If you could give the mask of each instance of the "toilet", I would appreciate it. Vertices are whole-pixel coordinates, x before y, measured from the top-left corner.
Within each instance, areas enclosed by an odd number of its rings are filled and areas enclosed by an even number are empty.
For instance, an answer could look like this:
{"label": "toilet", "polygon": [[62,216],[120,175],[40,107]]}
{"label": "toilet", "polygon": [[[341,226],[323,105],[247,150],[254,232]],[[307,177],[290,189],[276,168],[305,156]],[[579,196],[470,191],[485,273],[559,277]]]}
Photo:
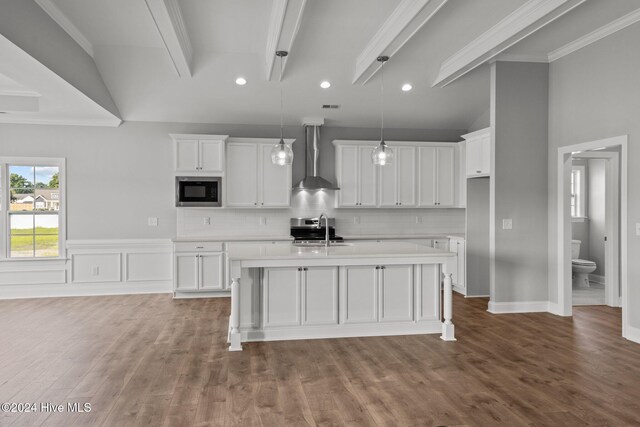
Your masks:
{"label": "toilet", "polygon": [[596,270],[596,263],[588,260],[579,259],[581,240],[572,240],[572,284],[573,288],[589,288],[589,274]]}

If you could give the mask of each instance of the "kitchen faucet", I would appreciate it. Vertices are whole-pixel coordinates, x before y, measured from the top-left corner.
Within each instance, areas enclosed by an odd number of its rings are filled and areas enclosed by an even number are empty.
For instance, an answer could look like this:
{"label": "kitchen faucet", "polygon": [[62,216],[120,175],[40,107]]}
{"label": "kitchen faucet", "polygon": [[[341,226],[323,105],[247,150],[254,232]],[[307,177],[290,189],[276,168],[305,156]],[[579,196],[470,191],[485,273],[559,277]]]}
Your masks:
{"label": "kitchen faucet", "polygon": [[321,223],[323,216],[325,220],[325,247],[329,247],[330,245],[329,232],[329,228],[328,217],[325,213],[321,213],[319,217],[318,218],[318,223],[317,227],[321,229]]}

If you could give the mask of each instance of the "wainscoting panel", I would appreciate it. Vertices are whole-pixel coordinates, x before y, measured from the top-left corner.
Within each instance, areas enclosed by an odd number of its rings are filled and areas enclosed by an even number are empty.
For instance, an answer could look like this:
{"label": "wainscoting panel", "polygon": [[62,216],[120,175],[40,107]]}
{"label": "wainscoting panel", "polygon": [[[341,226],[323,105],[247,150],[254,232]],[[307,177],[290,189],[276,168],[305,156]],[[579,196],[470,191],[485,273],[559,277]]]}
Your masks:
{"label": "wainscoting panel", "polygon": [[67,260],[10,261],[0,264],[0,299],[63,296],[109,295],[144,293],[170,293],[172,289],[172,247],[170,239],[135,239],[119,240],[77,240],[67,241]]}

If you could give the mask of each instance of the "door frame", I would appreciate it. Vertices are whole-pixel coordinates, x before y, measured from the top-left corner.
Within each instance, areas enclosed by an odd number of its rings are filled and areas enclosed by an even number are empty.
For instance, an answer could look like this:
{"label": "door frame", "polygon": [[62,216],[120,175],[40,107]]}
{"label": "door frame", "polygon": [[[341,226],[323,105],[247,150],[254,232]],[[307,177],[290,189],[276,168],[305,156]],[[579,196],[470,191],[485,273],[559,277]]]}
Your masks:
{"label": "door frame", "polygon": [[570,185],[571,161],[572,155],[582,151],[588,151],[601,148],[610,148],[620,146],[620,271],[622,318],[622,336],[626,338],[630,323],[628,307],[628,281],[627,190],[628,150],[628,135],[623,135],[615,137],[591,141],[558,148],[557,167],[557,224],[558,228],[557,239],[557,284],[558,314],[565,316],[572,316],[572,304],[571,263],[566,261],[571,260],[571,242]]}
{"label": "door frame", "polygon": [[605,245],[605,272],[604,276],[605,282],[605,304],[614,307],[620,307],[621,301],[619,289],[620,289],[620,266],[619,262],[620,252],[620,226],[619,222],[620,204],[619,196],[620,192],[620,184],[618,179],[618,175],[620,160],[620,154],[617,152],[595,151],[581,153],[571,158],[586,159],[584,160],[596,159],[605,161],[605,234],[607,239]]}

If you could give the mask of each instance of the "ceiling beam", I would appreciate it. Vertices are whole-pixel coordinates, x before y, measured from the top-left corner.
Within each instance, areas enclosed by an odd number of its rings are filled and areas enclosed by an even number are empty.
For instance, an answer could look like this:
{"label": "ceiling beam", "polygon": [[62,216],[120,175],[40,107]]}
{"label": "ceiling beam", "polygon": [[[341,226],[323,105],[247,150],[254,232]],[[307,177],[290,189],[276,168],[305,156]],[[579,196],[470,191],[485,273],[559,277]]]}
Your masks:
{"label": "ceiling beam", "polygon": [[145,0],[162,40],[176,71],[179,77],[192,77],[192,48],[178,0]]}
{"label": "ceiling beam", "polygon": [[443,62],[438,75],[432,86],[437,87],[443,87],[483,64],[492,60],[501,53],[521,40],[532,34],[581,4],[587,0],[530,0]]}
{"label": "ceiling beam", "polygon": [[79,45],[84,49],[87,54],[92,57],[94,56],[93,46],[85,36],[51,0],[35,0],[36,3]]}
{"label": "ceiling beam", "polygon": [[353,84],[359,83],[363,84],[373,77],[380,67],[376,57],[383,55],[391,57],[397,52],[437,13],[448,0],[402,0],[357,57],[353,80]]}
{"label": "ceiling beam", "polygon": [[[274,0],[269,22],[265,55],[266,65],[266,75],[267,81],[271,81],[276,56],[275,52],[279,50],[290,52],[298,32],[306,3],[306,0]],[[283,73],[287,63],[287,56],[283,60]]]}

